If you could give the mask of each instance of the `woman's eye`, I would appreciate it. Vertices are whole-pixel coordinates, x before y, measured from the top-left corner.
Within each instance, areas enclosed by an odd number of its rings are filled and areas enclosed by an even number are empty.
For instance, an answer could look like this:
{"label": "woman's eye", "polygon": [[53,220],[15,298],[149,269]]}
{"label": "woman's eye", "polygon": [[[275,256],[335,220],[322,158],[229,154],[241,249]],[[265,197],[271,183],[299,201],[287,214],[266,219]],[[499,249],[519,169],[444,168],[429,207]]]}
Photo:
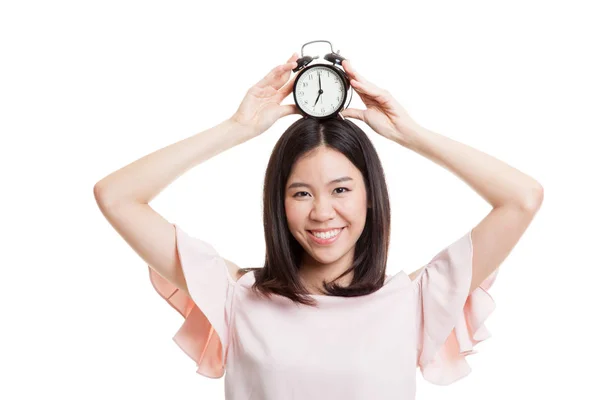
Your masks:
{"label": "woman's eye", "polygon": [[[305,193],[309,193],[304,191],[302,192],[298,192],[292,197],[306,197],[304,196],[300,196],[298,195]],[[334,188],[334,192],[339,189],[343,189],[347,192],[348,191],[350,190],[344,187],[340,187],[335,189]],[[345,192],[337,192],[335,193],[340,194],[345,193]]]}

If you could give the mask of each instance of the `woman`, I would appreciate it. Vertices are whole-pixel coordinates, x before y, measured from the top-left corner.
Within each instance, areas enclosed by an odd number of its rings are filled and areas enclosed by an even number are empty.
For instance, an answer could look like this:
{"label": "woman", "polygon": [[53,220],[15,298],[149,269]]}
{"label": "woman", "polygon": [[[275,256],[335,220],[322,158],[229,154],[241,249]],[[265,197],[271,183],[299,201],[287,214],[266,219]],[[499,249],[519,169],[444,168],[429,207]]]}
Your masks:
{"label": "woman", "polygon": [[[523,234],[541,205],[544,191],[537,181],[488,155],[419,126],[390,94],[367,80],[345,59],[342,65],[367,109],[345,109],[341,117],[324,121],[302,118],[290,126],[275,145],[264,179],[264,220],[267,255],[263,268],[244,269],[221,257],[209,243],[190,236],[155,212],[148,203],[177,177],[201,162],[261,134],[282,116],[299,113],[294,104],[280,104],[292,91],[294,80],[288,80],[298,57],[295,53],[286,63],[275,68],[248,91],[234,115],[219,125],[148,155],[102,179],[93,189],[100,208],[111,224],[148,265],[151,282],[158,293],[186,319],[173,339],[198,365],[197,373],[213,378],[225,377],[226,399],[412,399],[415,394],[415,367],[431,382],[445,386],[465,376],[471,371],[464,357],[474,351],[472,346],[490,336],[483,323],[495,306],[487,291],[494,281],[500,265]],[[494,207],[478,225],[433,257],[428,264],[408,275],[403,270],[392,277],[385,275],[390,229],[390,209],[383,170],[373,145],[362,130],[347,118],[360,119],[385,138],[415,151],[456,174]]]}

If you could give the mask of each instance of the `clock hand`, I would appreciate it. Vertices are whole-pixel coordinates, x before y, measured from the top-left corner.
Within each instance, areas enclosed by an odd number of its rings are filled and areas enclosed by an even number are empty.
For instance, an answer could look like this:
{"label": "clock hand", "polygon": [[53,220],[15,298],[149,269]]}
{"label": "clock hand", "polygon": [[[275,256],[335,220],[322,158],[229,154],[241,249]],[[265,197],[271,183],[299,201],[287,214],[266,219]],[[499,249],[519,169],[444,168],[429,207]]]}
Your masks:
{"label": "clock hand", "polygon": [[[318,76],[319,82],[319,94],[316,100],[314,106],[313,104],[313,108],[317,103],[320,97],[323,92],[321,86],[321,75],[319,72]],[[321,97],[321,101],[322,103],[322,99]]]}

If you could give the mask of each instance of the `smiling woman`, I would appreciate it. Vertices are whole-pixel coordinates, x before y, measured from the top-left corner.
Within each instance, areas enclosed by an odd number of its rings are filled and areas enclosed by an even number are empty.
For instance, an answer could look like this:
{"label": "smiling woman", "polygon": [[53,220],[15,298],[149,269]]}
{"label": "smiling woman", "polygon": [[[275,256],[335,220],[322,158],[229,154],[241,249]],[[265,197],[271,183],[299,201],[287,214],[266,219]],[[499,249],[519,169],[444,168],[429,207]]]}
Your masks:
{"label": "smiling woman", "polygon": [[[390,277],[386,273],[390,234],[390,205],[384,172],[375,148],[365,133],[347,118],[299,119],[286,130],[273,148],[264,179],[263,219],[266,250],[264,267],[239,270],[207,241],[190,235],[155,212],[147,203],[177,177],[196,164],[263,132],[275,119],[293,112],[293,106],[277,105],[292,88],[285,73],[292,67],[294,57],[285,65],[277,67],[248,92],[235,117],[199,134],[157,151],[113,173],[94,186],[94,194],[105,217],[147,263],[152,285],[165,301],[185,319],[173,339],[196,362],[198,374],[217,379],[226,373],[225,398],[232,400],[263,399],[415,399],[415,368],[420,368],[425,379],[440,385],[450,384],[471,372],[464,357],[475,352],[474,346],[489,336],[484,323],[496,305],[487,291],[494,281],[497,267],[533,216],[536,199],[524,197],[516,203],[502,202],[519,198],[523,189],[530,193],[531,181],[492,158],[424,129],[410,141],[399,141],[424,154],[488,191],[494,209],[480,224],[437,253],[425,266],[408,276],[403,270]],[[383,129],[391,138],[398,139],[374,105],[383,101],[392,115],[405,115],[385,92],[368,83],[350,70],[369,106],[368,112],[346,109]]]}

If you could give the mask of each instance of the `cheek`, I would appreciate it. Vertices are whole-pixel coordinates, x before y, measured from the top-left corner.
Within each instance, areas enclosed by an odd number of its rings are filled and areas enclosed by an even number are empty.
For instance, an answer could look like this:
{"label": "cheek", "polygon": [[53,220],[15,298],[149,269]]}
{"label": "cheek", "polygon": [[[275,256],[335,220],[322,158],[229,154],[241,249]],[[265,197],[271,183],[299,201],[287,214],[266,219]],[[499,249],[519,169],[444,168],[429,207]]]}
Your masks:
{"label": "cheek", "polygon": [[360,199],[353,198],[342,204],[342,208],[348,217],[353,219],[353,220],[365,218],[367,210],[366,206],[366,202]]}
{"label": "cheek", "polygon": [[366,206],[366,202],[364,202],[355,199],[355,200],[344,205],[343,214],[344,219],[352,225],[350,227],[351,231],[351,235],[355,236],[359,236],[364,228],[366,222],[366,218],[368,210]]}
{"label": "cheek", "polygon": [[301,205],[292,201],[287,201],[286,199],[285,205],[285,209],[287,221],[289,226],[293,228],[297,227],[303,222],[305,218],[306,212]]}

